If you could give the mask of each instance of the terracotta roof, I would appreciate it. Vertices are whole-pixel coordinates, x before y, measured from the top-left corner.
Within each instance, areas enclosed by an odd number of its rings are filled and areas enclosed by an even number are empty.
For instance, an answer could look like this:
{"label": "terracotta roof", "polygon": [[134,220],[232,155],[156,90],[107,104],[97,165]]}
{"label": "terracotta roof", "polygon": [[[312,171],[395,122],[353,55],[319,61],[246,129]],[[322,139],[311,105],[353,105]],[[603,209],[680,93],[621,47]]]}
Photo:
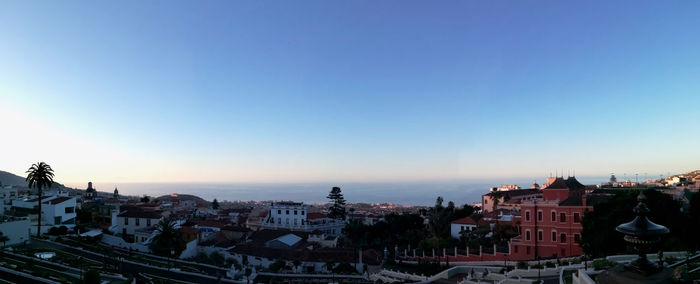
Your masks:
{"label": "terracotta roof", "polygon": [[307,219],[320,219],[329,217],[327,215],[327,214],[315,212],[311,212],[307,213]]}
{"label": "terracotta roof", "polygon": [[466,217],[452,221],[453,224],[458,224],[473,225],[477,225],[477,223],[473,218],[469,217]]}

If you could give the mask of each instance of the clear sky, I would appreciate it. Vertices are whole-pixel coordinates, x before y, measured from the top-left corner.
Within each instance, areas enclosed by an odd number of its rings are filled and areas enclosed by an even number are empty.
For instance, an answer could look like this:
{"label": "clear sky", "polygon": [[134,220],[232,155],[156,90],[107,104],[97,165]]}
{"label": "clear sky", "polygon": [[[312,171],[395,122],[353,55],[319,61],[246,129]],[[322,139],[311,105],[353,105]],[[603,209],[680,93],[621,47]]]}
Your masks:
{"label": "clear sky", "polygon": [[57,179],[66,182],[108,181],[127,182],[247,182],[436,180],[544,176],[556,170],[576,170],[577,175],[594,175],[680,172],[700,168],[700,1],[284,1],[0,1],[0,169],[22,174],[33,162],[44,161],[55,167]]}

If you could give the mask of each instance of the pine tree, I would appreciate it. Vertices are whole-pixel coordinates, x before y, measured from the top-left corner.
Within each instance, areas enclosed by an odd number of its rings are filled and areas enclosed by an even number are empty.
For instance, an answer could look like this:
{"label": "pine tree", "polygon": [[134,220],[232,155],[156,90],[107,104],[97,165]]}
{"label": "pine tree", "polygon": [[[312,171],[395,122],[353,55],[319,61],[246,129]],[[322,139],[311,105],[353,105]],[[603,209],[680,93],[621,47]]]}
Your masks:
{"label": "pine tree", "polygon": [[344,220],[346,216],[346,212],[345,207],[346,202],[341,191],[340,187],[333,187],[329,194],[327,198],[331,200],[333,205],[329,208],[329,212],[328,216],[333,219],[340,219]]}
{"label": "pine tree", "polygon": [[218,210],[219,208],[219,204],[217,200],[218,199],[214,199],[212,203],[212,207],[214,210]]}

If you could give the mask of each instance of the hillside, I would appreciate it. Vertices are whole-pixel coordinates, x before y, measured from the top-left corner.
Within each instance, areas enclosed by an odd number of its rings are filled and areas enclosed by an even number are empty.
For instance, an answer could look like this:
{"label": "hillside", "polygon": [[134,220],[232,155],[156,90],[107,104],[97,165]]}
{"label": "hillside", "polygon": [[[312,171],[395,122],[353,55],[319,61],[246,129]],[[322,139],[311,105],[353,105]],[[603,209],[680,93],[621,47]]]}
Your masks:
{"label": "hillside", "polygon": [[[27,187],[27,183],[25,180],[25,178],[5,171],[0,171],[0,182],[3,186],[8,185],[13,185],[23,187]],[[60,183],[54,182],[52,188],[62,189],[66,189],[68,188],[61,184]]]}

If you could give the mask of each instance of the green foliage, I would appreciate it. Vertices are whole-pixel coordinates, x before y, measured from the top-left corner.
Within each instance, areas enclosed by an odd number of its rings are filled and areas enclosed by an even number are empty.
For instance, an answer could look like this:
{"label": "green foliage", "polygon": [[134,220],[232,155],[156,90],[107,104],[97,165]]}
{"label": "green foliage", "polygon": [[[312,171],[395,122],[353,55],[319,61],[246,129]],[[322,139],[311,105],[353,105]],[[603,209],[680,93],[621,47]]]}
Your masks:
{"label": "green foliage", "polygon": [[339,219],[344,220],[346,217],[346,210],[345,208],[346,202],[342,193],[340,187],[333,187],[328,196],[327,197],[332,203],[331,207],[329,208],[329,212],[328,217],[334,219]]}
{"label": "green foliage", "polygon": [[357,272],[357,270],[350,264],[346,262],[344,262],[339,264],[333,268],[333,272],[339,274],[356,274]]}
{"label": "green foliage", "polygon": [[[157,234],[149,245],[149,247],[156,255],[174,257],[178,256],[185,248],[186,244],[181,235],[181,232],[175,228],[175,221],[169,217],[160,221],[156,226]],[[223,256],[220,262],[223,263]]]}
{"label": "green foliage", "polygon": [[101,282],[101,278],[99,273],[98,271],[94,269],[90,269],[85,273],[83,282],[86,284],[98,284]]}
{"label": "green foliage", "polygon": [[[595,205],[594,210],[585,213],[582,222],[583,227],[581,245],[586,253],[595,257],[626,253],[626,245],[621,234],[614,230],[619,225],[631,221],[634,217],[633,209],[637,203],[636,199],[639,191],[635,190],[617,192],[613,197],[608,200]],[[661,244],[661,249],[668,250],[683,250],[697,245],[692,236],[691,232],[699,226],[686,226],[692,221],[692,217],[681,211],[681,205],[679,201],[674,200],[671,196],[652,189],[643,191],[647,198],[646,204],[651,210],[649,217],[651,221],[668,227],[671,231]]]}
{"label": "green foliage", "polygon": [[286,262],[283,260],[279,259],[269,265],[268,270],[270,270],[272,272],[278,272],[283,269],[286,265]]}
{"label": "green foliage", "polygon": [[215,198],[212,203],[212,207],[214,210],[218,210],[219,208],[219,203],[217,199]]}
{"label": "green foliage", "polygon": [[380,221],[373,225],[365,225],[358,221],[350,221],[343,230],[344,238],[348,246],[359,247],[370,247],[384,250],[383,247],[393,247],[394,245],[405,246],[411,245],[413,247],[418,246],[419,242],[427,237],[427,232],[423,224],[423,220],[420,215],[407,213],[399,214],[391,213],[385,216],[384,221]]}
{"label": "green foliage", "polygon": [[54,173],[52,168],[47,164],[43,162],[38,163],[34,164],[25,172],[28,174],[26,179],[29,188],[36,187],[39,198],[38,207],[39,216],[37,226],[37,237],[40,237],[41,231],[41,211],[42,203],[41,199],[43,194],[43,188],[49,188],[53,185],[53,181]]}
{"label": "green foliage", "polygon": [[528,265],[527,262],[521,260],[517,262],[517,268],[520,269],[527,269]]}
{"label": "green foliage", "polygon": [[617,262],[606,259],[602,259],[593,260],[592,265],[595,270],[600,270],[607,269],[613,267],[617,265]]}
{"label": "green foliage", "polygon": [[8,240],[9,242],[9,237],[5,235],[1,232],[0,233],[0,242],[4,243],[3,244],[3,249],[5,246],[7,245],[5,245]]}

